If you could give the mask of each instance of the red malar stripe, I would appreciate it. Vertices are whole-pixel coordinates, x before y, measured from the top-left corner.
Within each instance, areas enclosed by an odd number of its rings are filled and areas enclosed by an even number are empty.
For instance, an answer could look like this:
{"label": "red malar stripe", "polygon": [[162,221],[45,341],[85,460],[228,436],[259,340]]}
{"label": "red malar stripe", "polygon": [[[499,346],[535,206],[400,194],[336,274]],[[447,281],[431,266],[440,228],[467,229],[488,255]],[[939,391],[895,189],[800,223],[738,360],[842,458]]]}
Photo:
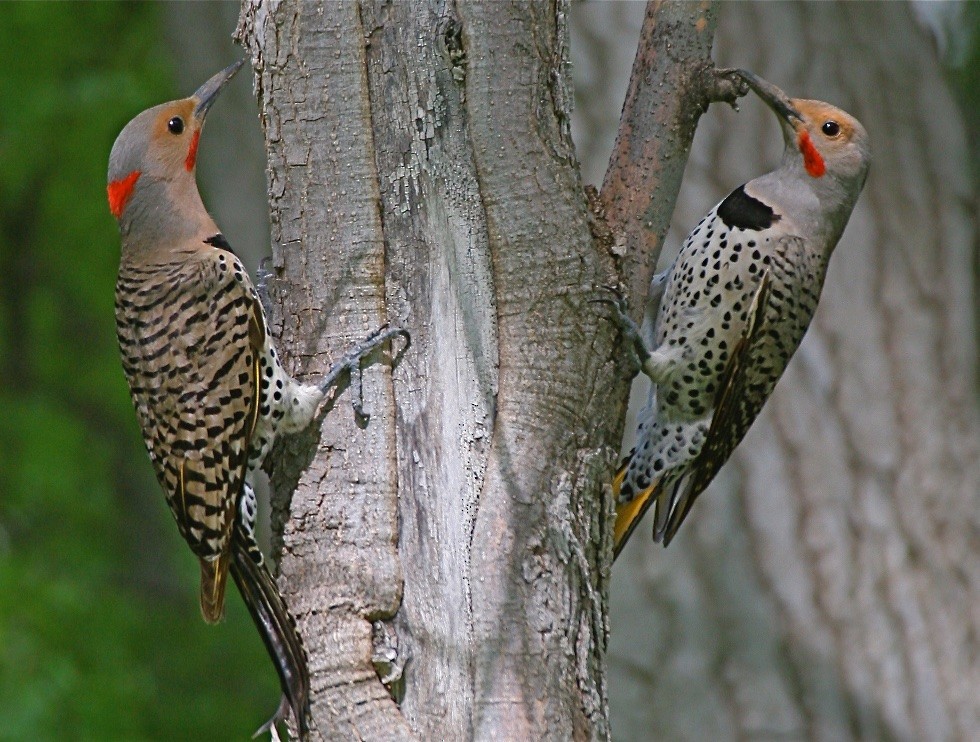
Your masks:
{"label": "red malar stripe", "polygon": [[110,182],[107,187],[107,193],[110,211],[117,220],[120,219],[126,205],[132,194],[135,185],[142,172],[136,169],[124,178]]}
{"label": "red malar stripe", "polygon": [[200,128],[194,132],[185,162],[185,169],[189,172],[194,169],[196,162],[200,133]]}
{"label": "red malar stripe", "polygon": [[804,163],[806,170],[810,176],[817,178],[821,177],[825,174],[826,170],[825,162],[813,143],[807,131],[802,131],[798,137],[798,146],[804,158]]}

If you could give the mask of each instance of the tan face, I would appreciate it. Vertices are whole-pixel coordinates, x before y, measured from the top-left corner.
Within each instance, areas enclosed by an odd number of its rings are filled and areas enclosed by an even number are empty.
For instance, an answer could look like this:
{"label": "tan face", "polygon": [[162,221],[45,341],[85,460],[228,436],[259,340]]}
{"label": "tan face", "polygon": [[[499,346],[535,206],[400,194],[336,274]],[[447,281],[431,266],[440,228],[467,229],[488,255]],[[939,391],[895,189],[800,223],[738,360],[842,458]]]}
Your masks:
{"label": "tan face", "polygon": [[245,63],[242,59],[214,75],[190,97],[158,105],[143,111],[126,125],[114,142],[109,159],[107,193],[110,211],[120,221],[129,203],[139,199],[149,183],[179,185],[185,192],[193,188],[195,197],[199,202],[194,177],[199,139],[205,118],[216,97],[223,87]]}
{"label": "tan face", "polygon": [[161,181],[172,181],[188,174],[192,183],[202,122],[194,112],[199,101],[193,97],[160,105],[143,112],[129,123],[117,139],[110,156],[109,179],[107,190],[110,211],[119,220],[141,182],[149,178]]}
{"label": "tan face", "polygon": [[856,119],[844,111],[822,101],[793,99],[789,102],[802,117],[803,121],[792,119],[790,123],[796,134],[796,143],[803,157],[807,172],[813,177],[822,177],[828,171],[836,175],[847,177],[857,176],[865,170],[869,156],[866,130]]}
{"label": "tan face", "polygon": [[195,166],[199,139],[203,122],[198,120],[194,113],[197,102],[193,97],[177,101],[162,107],[157,113],[151,125],[148,155],[162,167],[163,172],[176,173],[182,171],[193,172]]}
{"label": "tan face", "polygon": [[840,109],[821,101],[793,99],[792,104],[805,118],[812,135],[820,134],[819,139],[830,147],[842,145],[853,141],[859,128],[863,133],[863,127],[852,117]]}

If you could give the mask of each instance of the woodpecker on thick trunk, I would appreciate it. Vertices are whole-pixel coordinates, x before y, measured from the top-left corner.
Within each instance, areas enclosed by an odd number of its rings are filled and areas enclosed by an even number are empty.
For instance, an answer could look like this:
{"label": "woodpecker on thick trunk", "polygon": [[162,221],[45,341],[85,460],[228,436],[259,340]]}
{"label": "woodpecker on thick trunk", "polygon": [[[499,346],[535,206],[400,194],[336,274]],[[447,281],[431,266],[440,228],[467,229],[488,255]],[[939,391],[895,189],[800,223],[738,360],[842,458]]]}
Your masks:
{"label": "woodpecker on thick trunk", "polygon": [[362,356],[397,333],[409,340],[404,331],[380,329],[346,355],[318,386],[299,383],[284,370],[269,335],[263,308],[249,277],[202,203],[194,176],[198,144],[205,117],[220,90],[243,64],[242,60],[219,72],[188,98],[157,105],[136,116],[120,133],[110,153],[107,190],[110,209],[119,224],[122,246],[116,290],[116,320],[122,363],[150,458],[180,532],[201,563],[201,612],[209,624],[223,617],[226,578],[230,571],[276,666],[284,693],[280,707],[263,729],[269,729],[291,711],[301,737],[307,732],[309,682],[306,654],[295,626],[253,536],[256,508],[252,479],[278,435],[306,428],[345,370],[356,376]]}
{"label": "woodpecker on thick trunk", "polygon": [[748,72],[739,73],[778,117],[786,145],[779,168],[738,187],[706,215],[690,234],[671,268],[655,277],[650,292],[651,337],[646,339],[627,315],[622,301],[613,302],[636,363],[653,383],[648,406],[641,412],[636,444],[612,482],[618,510],[614,530],[614,553],[617,557],[648,507],[655,505],[653,539],[668,546],[699,494],[706,488],[755,420],[801,341],[816,308],[829,258],[845,227],[865,181],[870,163],[868,136],[861,123],[845,112],[821,101],[790,99],[778,88]]}

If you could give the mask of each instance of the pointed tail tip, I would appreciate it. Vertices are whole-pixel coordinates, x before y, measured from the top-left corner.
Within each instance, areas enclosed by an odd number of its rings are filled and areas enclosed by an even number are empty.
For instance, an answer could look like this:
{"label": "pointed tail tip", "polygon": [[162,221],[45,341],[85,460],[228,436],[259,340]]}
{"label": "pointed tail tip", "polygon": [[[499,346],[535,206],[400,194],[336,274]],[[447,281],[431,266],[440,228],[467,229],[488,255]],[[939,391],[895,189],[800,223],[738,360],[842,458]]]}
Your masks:
{"label": "pointed tail tip", "polygon": [[[645,489],[628,502],[616,506],[616,518],[614,526],[614,561],[619,555],[642,518],[651,505],[655,502],[658,489],[659,480],[655,480]],[[617,474],[617,479],[621,480]]]}
{"label": "pointed tail tip", "polygon": [[250,555],[247,547],[237,535],[233,540],[231,573],[251,615],[279,675],[284,700],[270,722],[274,724],[286,718],[286,708],[292,712],[301,740],[308,733],[310,683],[306,652],[294,621],[289,613],[274,581],[265,566],[255,561]]}
{"label": "pointed tail tip", "polygon": [[281,722],[286,721],[291,713],[298,732],[298,739],[303,740],[307,739],[309,729],[307,720],[308,708],[302,716],[298,715],[287,695],[283,693],[276,711],[252,736],[253,740],[269,732],[273,740],[279,740],[277,726]]}

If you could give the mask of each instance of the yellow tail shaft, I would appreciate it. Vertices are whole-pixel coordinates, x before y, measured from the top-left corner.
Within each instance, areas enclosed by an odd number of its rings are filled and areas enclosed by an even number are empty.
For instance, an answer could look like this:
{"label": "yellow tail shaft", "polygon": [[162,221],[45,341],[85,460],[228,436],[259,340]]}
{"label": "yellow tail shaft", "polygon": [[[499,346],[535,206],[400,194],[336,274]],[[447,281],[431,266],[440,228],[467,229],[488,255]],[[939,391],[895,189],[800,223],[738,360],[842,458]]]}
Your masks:
{"label": "yellow tail shaft", "polygon": [[224,599],[229,563],[228,553],[224,553],[212,561],[200,559],[201,575],[200,604],[203,617],[207,623],[213,624],[222,620],[224,613]]}
{"label": "yellow tail shaft", "polygon": [[[614,528],[614,561],[618,556],[645,513],[655,501],[658,490],[659,480],[655,480],[650,486],[642,491],[630,501],[622,504],[617,504]],[[619,494],[626,475],[628,464],[628,459],[614,477],[612,483],[613,497],[618,501]]]}

